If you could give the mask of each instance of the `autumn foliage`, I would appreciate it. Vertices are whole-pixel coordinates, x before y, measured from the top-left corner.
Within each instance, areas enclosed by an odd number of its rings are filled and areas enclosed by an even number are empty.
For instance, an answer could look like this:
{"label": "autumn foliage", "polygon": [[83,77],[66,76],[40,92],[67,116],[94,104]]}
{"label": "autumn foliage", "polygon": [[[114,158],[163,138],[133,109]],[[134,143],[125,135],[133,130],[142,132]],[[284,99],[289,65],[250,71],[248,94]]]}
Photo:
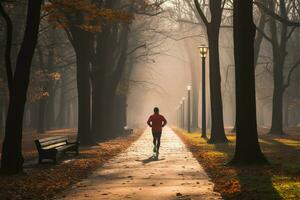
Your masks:
{"label": "autumn foliage", "polygon": [[53,72],[49,72],[49,71],[45,69],[41,70],[42,69],[37,69],[32,72],[31,79],[31,83],[28,92],[27,97],[30,103],[35,102],[49,96],[49,91],[44,87],[43,86],[45,83],[53,81],[58,81],[61,79],[61,75],[60,72],[57,71]]}
{"label": "autumn foliage", "polygon": [[86,31],[93,32],[101,32],[101,25],[102,25],[111,21],[121,21],[130,22],[134,19],[133,15],[125,11],[118,9],[111,9],[103,8],[95,3],[90,2],[92,1],[72,0],[58,0],[56,1],[52,1],[44,6],[44,10],[47,14],[48,19],[51,24],[58,28],[64,28],[68,26],[76,26]]}

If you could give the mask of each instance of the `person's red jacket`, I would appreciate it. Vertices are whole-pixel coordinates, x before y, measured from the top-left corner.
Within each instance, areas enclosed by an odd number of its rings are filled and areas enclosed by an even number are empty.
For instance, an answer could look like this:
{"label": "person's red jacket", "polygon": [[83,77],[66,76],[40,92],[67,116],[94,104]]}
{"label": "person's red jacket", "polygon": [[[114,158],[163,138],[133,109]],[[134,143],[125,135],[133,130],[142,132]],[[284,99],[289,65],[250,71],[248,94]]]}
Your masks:
{"label": "person's red jacket", "polygon": [[163,127],[167,124],[167,120],[162,115],[158,114],[154,114],[150,116],[147,122],[147,123],[151,128],[152,126],[152,131],[155,132],[162,132],[162,127]]}

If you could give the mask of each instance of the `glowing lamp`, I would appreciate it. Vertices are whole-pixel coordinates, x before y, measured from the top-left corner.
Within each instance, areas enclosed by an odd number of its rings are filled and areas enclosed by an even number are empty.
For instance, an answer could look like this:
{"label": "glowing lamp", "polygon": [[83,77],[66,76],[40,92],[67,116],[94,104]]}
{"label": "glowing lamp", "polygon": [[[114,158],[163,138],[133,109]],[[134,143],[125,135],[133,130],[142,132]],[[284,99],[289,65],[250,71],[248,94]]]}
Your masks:
{"label": "glowing lamp", "polygon": [[204,45],[200,45],[202,46],[198,46],[198,49],[200,54],[202,58],[206,58],[207,56],[208,51],[208,47]]}

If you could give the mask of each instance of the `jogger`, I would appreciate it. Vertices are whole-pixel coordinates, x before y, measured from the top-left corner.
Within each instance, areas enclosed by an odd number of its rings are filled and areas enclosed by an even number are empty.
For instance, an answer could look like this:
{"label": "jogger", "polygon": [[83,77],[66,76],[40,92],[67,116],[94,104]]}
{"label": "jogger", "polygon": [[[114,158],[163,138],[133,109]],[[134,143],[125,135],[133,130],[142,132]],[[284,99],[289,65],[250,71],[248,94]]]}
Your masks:
{"label": "jogger", "polygon": [[150,116],[147,122],[147,123],[152,129],[153,141],[154,149],[153,147],[153,152],[156,152],[157,157],[158,156],[160,144],[161,135],[162,133],[162,129],[167,123],[167,121],[164,116],[160,115],[159,112],[159,108],[155,107],[154,110],[154,114]]}

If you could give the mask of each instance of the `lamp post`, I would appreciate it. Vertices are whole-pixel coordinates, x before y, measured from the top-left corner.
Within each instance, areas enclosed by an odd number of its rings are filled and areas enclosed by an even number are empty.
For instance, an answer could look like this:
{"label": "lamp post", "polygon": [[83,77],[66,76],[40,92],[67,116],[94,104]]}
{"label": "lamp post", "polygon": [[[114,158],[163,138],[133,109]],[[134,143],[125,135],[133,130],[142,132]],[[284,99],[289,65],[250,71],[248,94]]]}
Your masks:
{"label": "lamp post", "polygon": [[176,123],[177,127],[180,127],[180,119],[179,121],[180,117],[180,107],[179,105],[176,109]]}
{"label": "lamp post", "polygon": [[183,111],[182,106],[183,108],[183,103],[184,102],[180,101],[179,116],[179,124],[180,128],[183,128],[183,119],[182,115]]}
{"label": "lamp post", "polygon": [[191,108],[191,101],[190,103],[191,99],[191,88],[193,88],[189,85],[190,86],[187,86],[188,95],[187,104],[188,108],[186,109],[188,109],[187,116],[187,120],[188,126],[187,124],[188,128],[188,133],[191,133],[191,125],[190,120],[191,122],[190,118]]}
{"label": "lamp post", "polygon": [[177,119],[177,125],[180,129],[180,102],[179,105],[176,110],[176,111],[177,116],[176,114]]}
{"label": "lamp post", "polygon": [[185,129],[185,97],[183,97],[182,100],[182,128]]}
{"label": "lamp post", "polygon": [[205,60],[207,56],[208,51],[208,47],[204,45],[202,45],[198,47],[199,52],[202,59],[202,136],[200,137],[205,138],[207,138],[206,131],[206,73]]}

